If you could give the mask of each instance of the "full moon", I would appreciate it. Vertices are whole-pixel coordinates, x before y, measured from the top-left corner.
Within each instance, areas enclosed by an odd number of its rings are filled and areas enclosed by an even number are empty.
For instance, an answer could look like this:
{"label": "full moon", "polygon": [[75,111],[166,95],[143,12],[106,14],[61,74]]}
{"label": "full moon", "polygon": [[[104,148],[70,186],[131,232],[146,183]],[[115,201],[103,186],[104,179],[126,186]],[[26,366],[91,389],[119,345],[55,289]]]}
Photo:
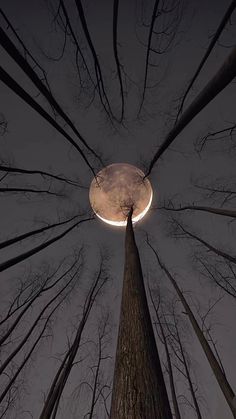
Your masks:
{"label": "full moon", "polygon": [[148,211],[151,205],[153,194],[151,185],[148,179],[144,177],[144,173],[139,169],[132,165],[124,163],[116,163],[108,166],[101,170],[93,180],[92,180],[89,193],[90,202],[94,212],[100,219],[109,224],[117,226],[125,226],[127,222],[126,220],[129,210],[133,205],[133,211],[132,222],[134,223],[142,219]]}

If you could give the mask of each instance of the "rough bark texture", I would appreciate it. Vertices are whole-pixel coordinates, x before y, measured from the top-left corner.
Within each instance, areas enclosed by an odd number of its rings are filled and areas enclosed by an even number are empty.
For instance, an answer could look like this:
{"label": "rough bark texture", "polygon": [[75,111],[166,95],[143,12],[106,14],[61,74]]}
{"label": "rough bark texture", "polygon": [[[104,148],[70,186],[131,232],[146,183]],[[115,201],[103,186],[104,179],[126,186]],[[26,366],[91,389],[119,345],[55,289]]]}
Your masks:
{"label": "rough bark texture", "polygon": [[167,392],[164,381],[149,312],[143,280],[141,265],[138,250],[135,242],[131,219],[132,211],[131,211],[128,218],[126,233],[125,248],[125,261],[124,278],[122,299],[115,368],[114,377],[110,419],[172,419]]}

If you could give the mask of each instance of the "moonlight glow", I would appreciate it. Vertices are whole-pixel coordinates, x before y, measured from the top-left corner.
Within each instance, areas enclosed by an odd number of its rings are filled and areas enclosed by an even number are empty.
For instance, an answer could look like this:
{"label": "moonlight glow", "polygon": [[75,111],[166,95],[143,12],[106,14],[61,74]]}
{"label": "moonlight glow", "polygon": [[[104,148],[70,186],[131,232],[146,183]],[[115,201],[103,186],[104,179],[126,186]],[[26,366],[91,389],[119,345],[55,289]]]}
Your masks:
{"label": "moonlight glow", "polygon": [[153,195],[151,185],[148,179],[144,177],[144,173],[136,167],[128,164],[119,163],[108,166],[100,171],[91,183],[89,195],[91,205],[95,213],[100,219],[109,224],[117,226],[125,226],[127,213],[132,204],[134,210],[132,220],[134,223],[142,219],[148,211],[151,205]]}

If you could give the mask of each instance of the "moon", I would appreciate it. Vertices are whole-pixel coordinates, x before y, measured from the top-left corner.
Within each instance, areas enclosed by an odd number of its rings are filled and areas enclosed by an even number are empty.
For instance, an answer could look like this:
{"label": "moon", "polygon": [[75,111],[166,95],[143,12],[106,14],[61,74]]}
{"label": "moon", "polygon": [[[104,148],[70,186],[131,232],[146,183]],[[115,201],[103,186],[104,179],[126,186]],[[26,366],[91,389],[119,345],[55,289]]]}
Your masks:
{"label": "moon", "polygon": [[103,221],[111,225],[118,226],[125,226],[127,223],[127,215],[131,207],[133,206],[133,211],[132,222],[135,223],[143,218],[151,206],[153,194],[152,188],[150,182],[141,170],[134,166],[126,163],[116,163],[108,166],[101,170],[92,181],[89,192],[89,197],[92,208],[95,214]]}

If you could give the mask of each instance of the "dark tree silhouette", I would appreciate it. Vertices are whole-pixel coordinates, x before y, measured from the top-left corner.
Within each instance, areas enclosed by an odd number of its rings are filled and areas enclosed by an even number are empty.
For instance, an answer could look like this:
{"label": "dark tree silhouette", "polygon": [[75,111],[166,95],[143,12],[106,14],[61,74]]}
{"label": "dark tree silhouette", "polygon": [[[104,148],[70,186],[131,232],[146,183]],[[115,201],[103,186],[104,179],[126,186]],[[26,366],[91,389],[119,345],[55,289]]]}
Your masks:
{"label": "dark tree silhouette", "polygon": [[[1,279],[0,350],[0,419],[55,418],[167,419],[188,417],[202,419],[219,406],[236,418],[236,398],[233,386],[233,360],[226,361],[228,347],[220,347],[227,331],[215,336],[208,318],[213,309],[231,332],[234,313],[223,308],[233,310],[236,296],[236,257],[233,250],[236,186],[234,173],[235,121],[233,113],[234,79],[236,75],[235,20],[236,0],[228,0],[226,5],[204,2],[204,19],[212,15],[205,29],[200,16],[192,16],[192,9],[203,11],[202,4],[183,0],[121,1],[90,3],[83,0],[46,0],[41,6],[3,1],[4,10],[0,9],[0,43],[2,62],[0,77],[4,98],[0,115],[0,271]],[[166,265],[147,235],[144,240],[142,228],[132,226],[132,209],[135,204],[130,197],[120,204],[127,219],[123,281],[116,358],[113,353],[116,330],[110,322],[110,311],[115,311],[121,292],[117,273],[111,264],[119,259],[119,233],[88,222],[94,219],[88,208],[87,195],[92,175],[99,186],[98,172],[105,164],[123,160],[143,162],[145,175],[153,178],[153,217],[146,217],[145,230],[151,231]],[[199,371],[204,377],[213,377],[212,392],[219,387],[221,399],[209,400],[209,408],[202,403],[203,385],[198,391],[189,341],[195,338],[210,370]],[[179,281],[178,271],[192,269],[184,292]],[[181,148],[171,147],[178,135],[182,134]],[[97,259],[104,242],[111,251]],[[208,308],[202,311],[201,298],[207,298]],[[217,245],[216,232],[225,245]],[[148,276],[149,299],[144,288]],[[191,297],[192,288],[202,295]],[[150,247],[157,263],[153,264]],[[164,217],[168,218],[168,224],[161,223]],[[189,249],[190,243],[191,261],[187,257]],[[182,256],[187,266],[181,265]]]}
{"label": "dark tree silhouette", "polygon": [[135,242],[131,219],[132,215],[132,209],[128,215],[125,244],[125,257],[124,278],[119,329],[113,387],[111,407],[111,419],[120,419],[125,417],[134,418],[144,417],[152,419],[157,419],[172,418],[172,417],[158,353],[156,345],[143,282],[142,270],[137,247]]}

